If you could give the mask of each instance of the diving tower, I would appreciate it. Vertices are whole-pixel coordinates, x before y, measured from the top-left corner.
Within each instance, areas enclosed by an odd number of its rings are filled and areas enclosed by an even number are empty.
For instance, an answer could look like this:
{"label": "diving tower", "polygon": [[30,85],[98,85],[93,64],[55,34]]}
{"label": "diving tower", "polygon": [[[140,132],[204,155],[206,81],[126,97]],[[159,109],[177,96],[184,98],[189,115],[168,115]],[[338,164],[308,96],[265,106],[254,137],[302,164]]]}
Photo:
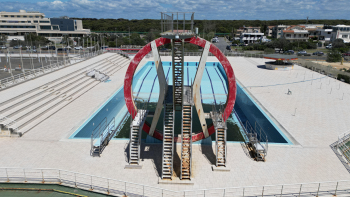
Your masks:
{"label": "diving tower", "polygon": [[[235,77],[231,66],[229,62],[222,52],[214,45],[208,41],[198,37],[198,29],[194,30],[194,12],[161,12],[161,37],[149,43],[139,51],[131,62],[126,73],[124,84],[124,92],[125,102],[132,119],[138,118],[141,111],[146,109],[137,109],[131,87],[134,74],[138,65],[147,54],[152,51],[155,66],[157,73],[159,84],[159,95],[155,111],[149,113],[148,117],[152,117],[152,123],[146,121],[138,126],[149,135],[157,139],[162,141],[162,156],[161,179],[167,181],[174,181],[174,179],[181,179],[178,181],[189,181],[193,178],[191,169],[192,167],[192,143],[209,137],[216,131],[216,150],[217,161],[214,167],[223,169],[226,168],[227,155],[226,140],[226,122],[232,111],[236,97],[236,86]],[[200,88],[202,78],[209,53],[212,53],[219,60],[223,67],[227,77],[228,94],[225,104],[221,106],[218,112],[215,107],[211,112],[204,113],[201,97]],[[194,80],[188,85],[184,85],[184,47],[185,43],[193,44],[203,48],[202,54],[199,62]],[[172,56],[171,69],[172,67],[172,81],[171,85],[166,79],[158,47],[166,44],[171,44]],[[179,178],[174,171],[174,156],[176,143],[181,143],[181,153],[180,156],[181,161]],[[197,132],[192,132],[193,110],[197,112],[201,126],[201,131]],[[156,126],[163,111],[163,131],[158,130]],[[177,125],[175,122],[175,112],[181,113],[181,121],[177,120]],[[181,133],[177,137],[174,132],[176,127],[181,127]],[[131,149],[134,141],[131,133],[129,147]],[[132,158],[130,153],[129,160],[129,166],[140,164],[130,162]],[[212,119],[213,124],[207,125],[207,119]],[[134,132],[132,127],[130,132]]]}

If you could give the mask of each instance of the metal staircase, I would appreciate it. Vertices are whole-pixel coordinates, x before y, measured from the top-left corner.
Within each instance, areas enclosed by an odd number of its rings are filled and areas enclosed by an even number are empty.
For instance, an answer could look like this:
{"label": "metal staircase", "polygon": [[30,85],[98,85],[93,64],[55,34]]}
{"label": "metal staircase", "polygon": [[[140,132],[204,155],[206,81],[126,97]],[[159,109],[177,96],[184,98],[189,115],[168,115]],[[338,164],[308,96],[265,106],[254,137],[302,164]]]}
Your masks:
{"label": "metal staircase", "polygon": [[173,167],[173,162],[174,142],[174,132],[175,112],[173,107],[173,103],[166,103],[164,107],[164,127],[163,132],[164,130],[163,137],[163,150],[162,171],[162,179],[172,179]]}
{"label": "metal staircase", "polygon": [[173,67],[172,65],[173,77],[173,96],[174,108],[177,112],[182,110],[183,92],[183,85],[184,55],[184,40],[182,39],[172,39],[172,61]]}
{"label": "metal staircase", "polygon": [[147,110],[141,109],[143,110],[138,110],[138,111],[134,119],[134,120],[131,121],[130,128],[130,133],[129,152],[129,165],[139,165],[140,155],[141,135],[143,126],[145,122],[148,112]]}
{"label": "metal staircase", "polygon": [[182,111],[182,128],[181,139],[182,143],[181,154],[181,171],[180,178],[181,180],[186,179],[191,179],[191,168],[192,148],[192,106],[190,105],[184,105]]}
{"label": "metal staircase", "polygon": [[213,123],[216,135],[216,167],[226,167],[227,145],[226,147],[227,139],[227,127],[226,122],[223,120],[222,115],[222,111],[224,110],[220,109],[219,111],[216,111],[215,105],[213,105],[213,111],[211,112],[211,116]]}
{"label": "metal staircase", "polygon": [[216,129],[216,152],[217,156],[216,165],[218,167],[226,167],[226,154],[227,150],[226,141],[227,136],[226,135],[226,127],[222,128],[222,127]]}

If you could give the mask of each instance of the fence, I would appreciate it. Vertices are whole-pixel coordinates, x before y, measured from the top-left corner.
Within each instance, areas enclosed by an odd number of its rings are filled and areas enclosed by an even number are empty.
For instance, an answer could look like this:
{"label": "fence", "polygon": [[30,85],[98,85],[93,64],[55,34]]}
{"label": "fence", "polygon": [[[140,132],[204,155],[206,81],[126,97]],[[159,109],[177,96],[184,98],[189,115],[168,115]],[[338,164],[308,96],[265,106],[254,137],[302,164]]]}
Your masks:
{"label": "fence", "polygon": [[350,180],[339,181],[319,182],[295,184],[274,185],[239,187],[219,188],[196,190],[175,191],[129,182],[113,179],[57,169],[35,169],[13,168],[0,168],[0,182],[15,183],[28,183],[51,184],[57,184],[65,186],[87,190],[95,192],[117,196],[123,195],[130,196],[150,196],[154,197],[173,196],[191,197],[194,196],[198,197],[203,196],[217,197],[228,196],[243,197],[262,196],[273,196],[277,197],[290,196],[330,196],[334,195],[341,196],[349,196]]}
{"label": "fence", "polygon": [[[70,65],[72,65],[71,60],[67,59],[69,60],[64,60],[51,65],[44,66],[39,68],[35,69],[28,70],[19,74],[8,77],[0,80],[0,90],[16,84],[30,79],[35,78],[41,75],[60,69]],[[78,58],[82,59],[81,61],[88,59],[97,55],[101,53],[99,52],[93,52],[85,54],[78,55],[74,58]]]}

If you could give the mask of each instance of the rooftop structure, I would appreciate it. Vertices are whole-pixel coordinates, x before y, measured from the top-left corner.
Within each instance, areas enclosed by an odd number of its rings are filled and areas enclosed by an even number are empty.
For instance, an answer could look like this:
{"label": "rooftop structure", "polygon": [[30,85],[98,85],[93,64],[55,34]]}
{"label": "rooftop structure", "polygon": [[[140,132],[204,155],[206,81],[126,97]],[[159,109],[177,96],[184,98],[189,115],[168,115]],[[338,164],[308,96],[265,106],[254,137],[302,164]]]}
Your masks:
{"label": "rooftop structure", "polygon": [[193,37],[196,33],[193,26],[194,24],[194,12],[161,12],[161,36],[164,37],[172,39],[174,38],[179,39],[184,39]]}

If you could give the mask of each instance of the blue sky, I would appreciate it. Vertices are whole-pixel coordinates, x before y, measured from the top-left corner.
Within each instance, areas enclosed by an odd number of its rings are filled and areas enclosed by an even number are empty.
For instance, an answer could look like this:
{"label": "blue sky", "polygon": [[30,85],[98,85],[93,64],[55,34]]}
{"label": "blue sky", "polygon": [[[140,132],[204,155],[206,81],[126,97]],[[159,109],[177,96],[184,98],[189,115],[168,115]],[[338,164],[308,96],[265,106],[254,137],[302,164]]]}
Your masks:
{"label": "blue sky", "polygon": [[55,17],[64,16],[84,18],[115,18],[138,19],[150,18],[151,19],[160,19],[160,12],[164,11],[195,12],[195,19],[238,20],[242,19],[253,20],[270,20],[293,19],[305,19],[308,15],[310,19],[346,19],[350,20],[350,0],[10,0],[0,0],[0,11],[17,11],[21,9],[29,11],[38,11],[42,12],[48,17]]}

